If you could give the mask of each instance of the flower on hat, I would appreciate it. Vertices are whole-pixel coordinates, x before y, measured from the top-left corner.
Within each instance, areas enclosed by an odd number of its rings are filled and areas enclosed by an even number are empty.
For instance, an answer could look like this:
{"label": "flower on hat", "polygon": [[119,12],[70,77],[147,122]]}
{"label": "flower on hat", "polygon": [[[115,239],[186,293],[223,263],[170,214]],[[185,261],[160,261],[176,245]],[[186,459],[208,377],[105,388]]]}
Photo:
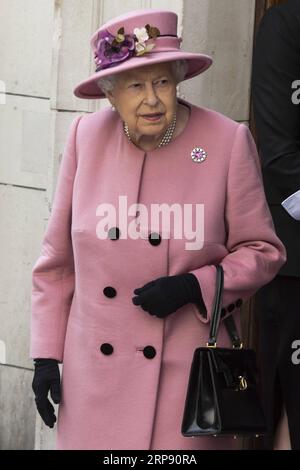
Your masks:
{"label": "flower on hat", "polygon": [[146,27],[142,27],[144,28],[135,28],[134,30],[134,34],[139,42],[143,43],[144,42],[149,39],[149,35],[148,35]]}
{"label": "flower on hat", "polygon": [[133,56],[140,56],[151,51],[155,46],[155,44],[145,44],[150,39],[157,39],[155,38],[161,34],[157,27],[152,27],[148,24],[142,28],[135,28],[133,34],[125,34],[124,27],[119,29],[116,36],[113,35],[107,30],[99,32],[95,45],[95,54],[96,72],[103,69],[116,65],[120,62],[122,62]]}
{"label": "flower on hat", "polygon": [[155,44],[146,44],[147,39],[156,39],[156,37],[161,33],[158,29],[147,24],[145,27],[141,28],[136,28],[134,29],[134,33],[136,40],[135,49],[137,57],[138,56],[140,56],[146,53],[151,51],[155,46]]}

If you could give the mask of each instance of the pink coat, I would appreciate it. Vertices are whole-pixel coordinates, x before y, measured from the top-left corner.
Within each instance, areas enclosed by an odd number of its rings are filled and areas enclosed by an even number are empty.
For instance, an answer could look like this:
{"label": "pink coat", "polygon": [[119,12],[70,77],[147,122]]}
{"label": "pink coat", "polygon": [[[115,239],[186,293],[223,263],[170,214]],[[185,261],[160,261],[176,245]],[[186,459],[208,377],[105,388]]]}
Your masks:
{"label": "pink coat", "polygon": [[[221,262],[224,269],[224,285],[223,308],[234,315],[238,325],[240,305],[274,277],[286,259],[285,248],[276,236],[265,198],[256,148],[248,128],[214,111],[186,103],[191,107],[191,116],[185,130],[165,147],[147,152],[139,149],[127,140],[117,113],[108,108],[94,113],[76,117],[71,125],[62,161],[51,215],[43,241],[41,254],[33,269],[31,357],[55,358],[63,362],[62,390],[63,396],[59,410],[57,436],[57,449],[214,449],[235,448],[237,442],[229,438],[185,438],[180,431],[190,366],[194,349],[206,343],[215,287],[215,264]],[[167,235],[158,227],[141,227],[141,238],[100,239],[95,232],[100,219],[96,209],[103,201],[119,208],[119,195],[126,195],[128,205],[139,202],[149,207],[151,203],[204,203],[204,246],[196,250],[186,250],[184,239],[177,239],[171,231]],[[158,277],[177,274],[192,271],[199,281],[207,311],[206,320],[194,304],[188,304],[163,320],[150,315],[132,302],[133,290]],[[207,153],[206,161],[199,163],[192,161],[191,150],[201,146]],[[152,245],[147,236],[153,231],[162,233],[160,244]],[[219,345],[231,345],[221,323]],[[115,226],[113,221],[108,228]]]}

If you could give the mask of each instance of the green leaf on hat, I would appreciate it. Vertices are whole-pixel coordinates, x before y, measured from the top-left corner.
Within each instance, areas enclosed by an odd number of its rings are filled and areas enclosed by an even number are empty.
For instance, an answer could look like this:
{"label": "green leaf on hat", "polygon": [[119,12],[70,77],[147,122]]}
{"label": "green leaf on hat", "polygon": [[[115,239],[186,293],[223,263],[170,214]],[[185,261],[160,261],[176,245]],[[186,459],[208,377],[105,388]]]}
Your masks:
{"label": "green leaf on hat", "polygon": [[160,32],[158,28],[154,27],[150,27],[148,34],[150,38],[157,38],[160,34]]}
{"label": "green leaf on hat", "polygon": [[118,33],[115,39],[118,43],[120,43],[124,41],[125,40],[125,36],[122,34],[120,34]]}
{"label": "green leaf on hat", "polygon": [[148,44],[144,49],[136,53],[136,56],[141,56],[145,54],[146,53],[150,52],[155,46],[154,44]]}

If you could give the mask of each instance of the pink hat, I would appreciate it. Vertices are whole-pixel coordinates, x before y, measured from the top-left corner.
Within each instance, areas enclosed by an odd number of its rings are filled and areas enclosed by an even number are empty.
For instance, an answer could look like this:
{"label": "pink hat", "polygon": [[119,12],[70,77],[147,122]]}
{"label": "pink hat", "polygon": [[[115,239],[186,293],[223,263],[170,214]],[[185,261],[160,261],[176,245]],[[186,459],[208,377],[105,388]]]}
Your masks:
{"label": "pink hat", "polygon": [[190,53],[179,50],[182,39],[177,36],[177,15],[171,11],[155,9],[141,9],[117,17],[104,24],[100,29],[95,32],[91,39],[91,44],[94,54],[96,69],[94,74],[76,86],[73,92],[78,98],[90,99],[105,98],[104,94],[97,84],[99,78],[119,73],[139,67],[158,63],[179,60],[187,60],[188,70],[184,79],[189,79],[205,71],[212,63],[212,58],[203,54]]}

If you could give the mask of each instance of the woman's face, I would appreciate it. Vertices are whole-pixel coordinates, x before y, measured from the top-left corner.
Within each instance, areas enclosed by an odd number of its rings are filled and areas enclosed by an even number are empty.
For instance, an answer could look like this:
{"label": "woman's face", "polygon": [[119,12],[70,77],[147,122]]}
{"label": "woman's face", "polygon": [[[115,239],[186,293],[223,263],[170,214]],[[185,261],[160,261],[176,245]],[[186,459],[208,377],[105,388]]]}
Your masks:
{"label": "woman's face", "polygon": [[[169,63],[162,63],[138,68],[131,71],[125,72],[119,75],[113,90],[107,94],[107,96],[118,112],[122,120],[127,123],[129,130],[131,136],[137,140],[143,136],[158,138],[164,133],[166,129],[171,123],[177,106],[176,93],[176,83]],[[156,113],[156,116],[148,116]]]}

